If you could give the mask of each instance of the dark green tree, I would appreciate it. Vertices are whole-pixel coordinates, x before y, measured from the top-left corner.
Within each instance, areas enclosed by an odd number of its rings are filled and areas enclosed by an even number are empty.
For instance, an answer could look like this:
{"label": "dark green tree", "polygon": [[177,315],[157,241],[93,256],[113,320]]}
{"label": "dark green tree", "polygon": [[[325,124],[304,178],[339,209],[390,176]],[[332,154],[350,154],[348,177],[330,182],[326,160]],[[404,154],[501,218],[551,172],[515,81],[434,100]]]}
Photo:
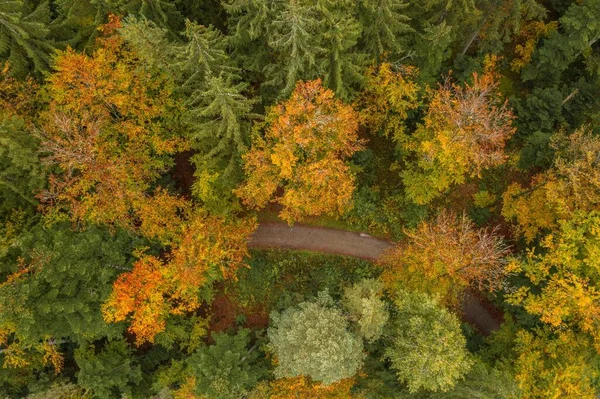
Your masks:
{"label": "dark green tree", "polygon": [[108,398],[130,396],[141,381],[143,377],[141,368],[136,359],[132,355],[132,351],[128,344],[122,339],[114,339],[99,347],[92,344],[87,345],[83,343],[75,352],[75,360],[79,369],[76,375],[79,386],[91,392],[94,398]]}
{"label": "dark green tree", "polygon": [[111,285],[118,275],[130,269],[131,253],[135,246],[143,243],[120,231],[111,234],[106,229],[92,226],[81,232],[73,232],[67,223],[46,227],[39,225],[18,240],[18,248],[23,260],[20,265],[16,264],[8,265],[15,273],[9,282],[5,282],[0,288],[0,324],[11,326],[20,342],[35,343],[47,336],[79,342],[83,340],[93,340],[108,336],[114,337],[122,334],[123,326],[104,322],[100,308],[111,292]]}
{"label": "dark green tree", "polygon": [[15,76],[23,77],[30,72],[34,72],[38,75],[49,69],[49,57],[54,49],[53,43],[47,39],[49,33],[50,13],[48,2],[36,2],[28,0],[8,0],[0,2],[0,60],[9,62],[11,66],[11,73]]}
{"label": "dark green tree", "polygon": [[0,222],[5,222],[13,212],[19,210],[32,214],[38,204],[35,195],[44,186],[45,172],[39,160],[38,151],[39,140],[26,128],[24,120],[16,116],[10,117],[0,117]]}
{"label": "dark green tree", "polygon": [[260,342],[256,341],[252,346],[250,331],[242,328],[235,336],[222,333],[212,334],[214,344],[201,347],[191,356],[186,359],[189,371],[195,378],[196,386],[195,391],[202,397],[212,398],[233,399],[245,397],[258,381],[266,375],[265,364],[261,364],[261,353],[258,349]]}
{"label": "dark green tree", "polygon": [[406,14],[406,9],[409,5],[403,0],[362,0],[357,2],[357,13],[362,31],[361,37],[359,40],[359,46],[360,50],[376,60],[381,62],[383,54],[387,56],[392,62],[396,56],[408,50],[406,46],[406,34],[413,30],[409,24],[410,19]]}

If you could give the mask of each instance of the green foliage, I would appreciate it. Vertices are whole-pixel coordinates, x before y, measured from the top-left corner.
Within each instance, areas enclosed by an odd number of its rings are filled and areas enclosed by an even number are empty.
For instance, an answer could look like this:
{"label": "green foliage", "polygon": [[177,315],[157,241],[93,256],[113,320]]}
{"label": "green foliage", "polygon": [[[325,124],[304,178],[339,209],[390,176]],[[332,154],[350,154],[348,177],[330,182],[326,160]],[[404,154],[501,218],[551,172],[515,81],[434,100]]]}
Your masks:
{"label": "green foliage", "polygon": [[345,289],[342,303],[345,308],[350,314],[349,318],[357,324],[357,332],[368,342],[372,342],[378,339],[382,334],[389,317],[385,302],[381,298],[383,290],[383,285],[380,281],[373,279],[365,279]]}
{"label": "green foliage", "polygon": [[55,49],[47,37],[49,33],[50,11],[47,1],[37,2],[26,0],[9,0],[0,2],[0,60],[9,62],[11,66],[11,74],[21,77],[32,71],[39,75],[43,72],[48,70],[50,53]]}
{"label": "green foliage", "polygon": [[240,302],[245,305],[253,305],[258,304],[268,310],[281,309],[292,306],[306,298],[316,296],[320,290],[327,290],[335,297],[342,296],[345,285],[350,285],[363,279],[377,277],[378,270],[374,270],[369,262],[363,260],[333,255],[299,251],[263,250],[252,250],[248,268],[238,270],[238,280],[234,286]]}
{"label": "green foliage", "polygon": [[140,366],[132,356],[132,352],[126,341],[115,339],[98,348],[92,344],[82,346],[75,351],[75,360],[79,369],[76,376],[79,385],[92,393],[94,398],[107,398],[131,395],[135,388],[142,379],[142,372]]}
{"label": "green foliage", "polygon": [[516,399],[521,398],[521,393],[516,383],[513,375],[508,371],[491,368],[481,361],[477,360],[474,364],[469,372],[465,375],[464,379],[459,381],[451,390],[444,392],[430,392],[417,395],[418,399],[462,399],[466,398],[489,399]]}
{"label": "green foliage", "polygon": [[408,5],[404,0],[362,0],[357,2],[357,12],[360,24],[363,30],[359,43],[359,48],[364,52],[368,54],[376,60],[379,61],[392,55],[400,54],[406,50],[406,40],[402,37],[413,30],[408,23],[410,20],[405,11]]}
{"label": "green foliage", "polygon": [[300,303],[297,307],[287,309],[281,313],[272,313],[272,325],[268,330],[269,346],[277,358],[277,365],[274,373],[278,378],[308,375],[314,380],[328,385],[345,378],[352,377],[362,365],[363,357],[361,340],[348,331],[348,323],[338,308],[333,307],[333,301],[328,294],[320,295],[319,300]]}
{"label": "green foliage", "polygon": [[21,268],[27,267],[28,273],[19,272],[20,276],[0,287],[0,325],[13,325],[17,337],[27,343],[35,343],[46,336],[71,339],[76,341],[100,339],[105,336],[116,336],[122,333],[122,325],[107,325],[103,320],[100,307],[111,292],[111,284],[121,272],[129,270],[131,258],[130,254],[135,246],[143,243],[119,231],[112,234],[105,229],[93,226],[82,232],[71,231],[67,223],[48,227],[38,226],[19,240],[18,247],[24,259]]}
{"label": "green foliage", "polygon": [[195,380],[195,390],[201,397],[227,399],[236,399],[244,396],[253,388],[266,371],[265,367],[260,362],[261,355],[258,348],[259,341],[249,348],[251,341],[250,330],[242,329],[235,335],[229,335],[222,333],[216,333],[210,337],[215,341],[212,345],[200,347],[194,354],[185,360],[191,373]]}
{"label": "green foliage", "polygon": [[15,117],[0,117],[0,221],[6,221],[8,217],[16,209],[31,211],[38,205],[34,195],[44,186],[45,173],[38,157],[38,149],[39,141],[29,130],[22,119]]}
{"label": "green foliage", "polygon": [[176,6],[177,0],[106,0],[106,4],[111,11],[118,13],[133,15],[145,18],[152,21],[161,27],[169,28],[175,32],[181,28],[182,18]]}
{"label": "green foliage", "polygon": [[247,89],[247,84],[239,82],[239,70],[233,66],[226,51],[227,42],[225,37],[213,27],[204,27],[188,20],[184,34],[186,41],[182,43],[172,43],[167,38],[167,30],[145,19],[129,18],[120,31],[127,42],[131,44],[147,63],[156,68],[169,71],[178,85],[177,94],[182,100],[184,111],[182,116],[195,152],[191,159],[196,169],[195,175],[196,181],[192,188],[192,194],[203,203],[205,207],[214,213],[225,213],[237,209],[237,200],[231,191],[240,184],[243,177],[240,158],[249,144],[249,134],[252,120],[258,116],[251,112],[254,103],[243,94]]}
{"label": "green foliage", "polygon": [[397,311],[394,315],[390,333],[392,337],[391,344],[385,349],[385,358],[389,359],[398,379],[406,384],[411,392],[416,392],[420,390],[439,391],[447,391],[456,385],[470,369],[473,362],[466,348],[466,341],[461,332],[459,320],[455,316],[439,306],[436,301],[423,294],[415,294],[405,293],[396,299]]}

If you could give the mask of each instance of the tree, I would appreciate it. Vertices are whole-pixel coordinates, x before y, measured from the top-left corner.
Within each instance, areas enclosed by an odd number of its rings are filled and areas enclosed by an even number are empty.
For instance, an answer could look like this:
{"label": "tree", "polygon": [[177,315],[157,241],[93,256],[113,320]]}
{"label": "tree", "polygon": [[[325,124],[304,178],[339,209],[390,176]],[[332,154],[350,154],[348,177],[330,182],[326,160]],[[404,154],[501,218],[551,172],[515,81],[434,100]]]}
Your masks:
{"label": "tree", "polygon": [[236,399],[245,396],[256,384],[263,374],[266,374],[266,369],[259,364],[260,353],[257,349],[258,342],[249,348],[250,342],[250,330],[244,329],[232,336],[222,333],[213,334],[211,338],[215,341],[213,345],[200,347],[194,354],[185,360],[196,385],[195,392],[203,397],[210,397],[228,399]]}
{"label": "tree", "polygon": [[404,289],[438,294],[445,304],[457,305],[463,292],[469,287],[494,291],[502,288],[507,271],[506,267],[509,250],[495,230],[477,229],[465,213],[461,217],[450,213],[442,212],[433,222],[422,222],[415,231],[406,231],[407,241],[399,244],[381,258],[380,262],[384,269],[382,278],[392,292]]}
{"label": "tree", "polygon": [[233,190],[242,180],[243,172],[240,160],[242,154],[246,152],[249,145],[249,135],[251,118],[255,117],[251,112],[253,102],[240,93],[246,88],[243,84],[235,84],[220,77],[210,77],[208,81],[207,87],[197,99],[198,103],[189,112],[189,119],[195,129],[192,135],[193,145],[200,151],[191,158],[197,169],[196,174],[197,180],[192,188],[193,195],[203,201],[206,207],[219,213],[226,211],[234,200]]}
{"label": "tree", "polygon": [[282,2],[282,8],[276,13],[267,30],[268,34],[268,43],[271,48],[276,51],[276,56],[279,62],[269,64],[265,67],[266,85],[274,87],[275,91],[279,93],[278,98],[285,98],[293,92],[299,80],[313,79],[319,76],[320,69],[317,65],[317,58],[323,54],[324,50],[320,45],[320,40],[315,40],[315,34],[322,23],[321,15],[315,6],[309,2],[298,1]]}
{"label": "tree", "polygon": [[47,38],[49,32],[48,25],[50,21],[50,10],[47,2],[34,2],[26,0],[7,0],[0,3],[0,60],[10,62],[12,75],[22,77],[32,70],[38,75],[48,70],[49,55],[55,48]]}
{"label": "tree", "polygon": [[[363,147],[357,136],[357,116],[351,107],[343,104],[333,97],[333,92],[322,87],[320,80],[299,83],[290,99],[274,107],[269,111],[265,123],[258,126],[253,142],[252,148],[243,158],[247,181],[236,192],[242,199],[245,205],[255,208],[262,208],[272,201],[279,203],[284,206],[280,216],[290,223],[299,220],[304,216],[324,214],[334,215],[341,214],[348,208],[354,187],[354,177],[345,162],[351,155]],[[282,196],[273,198],[280,187],[285,191]],[[264,137],[259,136],[260,129],[264,129]]]}
{"label": "tree", "polygon": [[395,300],[398,310],[390,329],[391,343],[385,350],[384,357],[389,360],[399,380],[407,385],[411,394],[420,390],[439,391],[446,391],[452,388],[469,371],[473,362],[466,348],[466,338],[461,334],[460,323],[456,317],[438,305],[435,300],[423,294],[410,294],[405,292]]}
{"label": "tree", "polygon": [[348,323],[340,311],[333,306],[332,299],[327,295],[321,295],[317,301],[305,302],[299,304],[297,308],[289,308],[282,312],[272,314],[272,325],[268,328],[269,346],[277,358],[277,365],[275,371],[276,378],[295,377],[303,375],[309,376],[312,380],[328,385],[353,376],[360,369],[364,357],[361,340],[348,331]]}
{"label": "tree", "polygon": [[[169,79],[163,74],[154,75],[140,67],[136,57],[112,31],[120,26],[120,21],[113,17],[110,23],[103,27],[106,36],[91,57],[68,49],[57,57],[55,63],[56,72],[50,76],[46,89],[51,100],[48,111],[42,118],[44,123],[41,148],[49,154],[44,160],[47,164],[56,165],[58,171],[49,176],[49,188],[39,195],[48,213],[59,218],[64,213],[75,222],[85,221],[118,226],[167,243],[171,238],[171,232],[179,219],[177,215],[188,206],[183,199],[172,195],[160,188],[154,189],[154,197],[150,190],[156,179],[171,163],[170,155],[189,145],[176,134],[176,125],[166,128],[173,120],[170,114],[174,112]],[[148,202],[161,205],[161,221],[154,216],[156,209],[148,206]]]}
{"label": "tree", "polygon": [[78,384],[85,389],[91,391],[95,397],[112,397],[116,395],[131,394],[135,388],[142,380],[143,376],[141,367],[132,355],[132,350],[124,340],[116,339],[110,341],[97,350],[94,345],[84,345],[75,350],[75,358],[78,367],[77,378]]}
{"label": "tree", "polygon": [[243,219],[229,222],[219,217],[209,217],[200,213],[191,216],[187,223],[183,222],[170,254],[163,260],[151,255],[144,255],[135,263],[132,271],[120,275],[114,284],[112,293],[102,308],[104,319],[108,322],[131,320],[129,331],[136,335],[136,344],[140,345],[145,342],[153,342],[156,335],[165,329],[166,319],[169,314],[185,314],[198,308],[202,297],[206,298],[206,290],[220,275],[224,278],[235,278],[236,269],[243,266],[243,260],[247,255],[247,238],[256,226],[251,220]]}
{"label": "tree", "polygon": [[417,398],[438,399],[462,399],[467,398],[490,399],[516,399],[521,398],[521,393],[513,375],[507,370],[499,370],[488,366],[480,360],[476,360],[469,372],[465,375],[464,379],[460,381],[451,389],[447,391],[429,392],[422,395],[417,395]]}
{"label": "tree", "polygon": [[402,42],[402,37],[413,30],[409,24],[410,18],[406,15],[405,10],[409,4],[401,0],[362,0],[357,3],[357,13],[362,30],[362,34],[359,40],[359,48],[379,62],[389,54],[399,54],[406,49],[406,44]]}
{"label": "tree", "polygon": [[8,220],[10,214],[19,209],[31,213],[38,204],[35,198],[35,193],[42,189],[45,179],[45,173],[40,162],[38,152],[39,140],[26,128],[24,120],[16,116],[10,117],[0,117],[0,188],[0,220],[4,221]]}
{"label": "tree", "polygon": [[356,107],[359,111],[361,122],[372,134],[381,134],[401,142],[406,139],[405,132],[406,128],[405,124],[409,112],[419,106],[418,94],[420,89],[414,80],[417,74],[417,70],[409,66],[396,68],[391,63],[383,63],[376,68],[372,67],[367,70],[365,88],[356,101]]}
{"label": "tree", "polygon": [[332,399],[350,399],[352,398],[359,399],[363,397],[350,392],[355,382],[352,378],[344,379],[329,385],[312,382],[306,375],[292,378],[283,378],[277,379],[271,382],[268,387],[260,387],[253,393],[257,396],[250,396],[249,399],[258,399],[267,397],[271,399],[284,399],[309,398]]}
{"label": "tree", "polygon": [[237,209],[237,199],[231,192],[242,180],[241,154],[247,151],[251,121],[258,117],[251,112],[254,102],[246,97],[247,84],[240,82],[239,71],[232,63],[226,51],[227,41],[225,36],[212,27],[205,27],[187,20],[184,35],[187,41],[183,43],[173,43],[167,40],[167,31],[146,20],[129,18],[120,32],[125,38],[141,55],[147,63],[160,70],[168,71],[176,80],[175,96],[181,99],[184,109],[182,118],[191,147],[194,151],[191,161],[196,168],[195,175],[197,179],[192,188],[192,193],[210,212],[223,214]]}
{"label": "tree", "polygon": [[131,257],[128,253],[143,242],[121,231],[111,234],[104,228],[92,226],[81,232],[71,231],[65,223],[48,228],[39,225],[21,237],[17,244],[20,258],[19,264],[11,265],[14,271],[0,287],[0,295],[3,305],[0,309],[0,326],[10,326],[16,337],[25,345],[34,344],[48,336],[75,341],[92,340],[121,335],[123,328],[104,324],[100,307],[110,294],[110,286],[121,272],[130,268]]}
{"label": "tree", "polygon": [[596,388],[594,382],[598,377],[598,373],[593,356],[589,350],[589,343],[584,337],[580,337],[568,331],[554,334],[544,329],[532,332],[520,331],[517,337],[517,342],[515,366],[516,379],[523,396],[528,398],[539,399],[552,397],[592,399],[597,397]]}
{"label": "tree", "polygon": [[539,251],[530,250],[524,260],[515,259],[510,266],[516,272],[521,272],[529,279],[531,286],[522,286],[508,298],[511,303],[524,306],[527,312],[539,316],[541,321],[556,329],[576,331],[587,334],[593,339],[596,350],[600,353],[600,324],[597,319],[600,314],[600,276],[594,265],[598,264],[600,251],[600,213],[596,211],[588,212],[575,212],[570,220],[561,221],[557,232],[547,235],[542,241]]}
{"label": "tree", "polygon": [[415,159],[402,174],[408,198],[418,204],[425,205],[449,190],[452,185],[463,183],[467,177],[478,177],[484,169],[500,165],[505,159],[504,149],[506,142],[515,131],[512,125],[514,117],[506,102],[502,101],[497,91],[497,77],[490,71],[481,76],[473,74],[473,84],[461,87],[448,81],[434,93],[423,123],[405,146],[407,150],[414,154]]}
{"label": "tree", "polygon": [[323,72],[322,73],[324,85],[335,93],[337,97],[345,100],[352,97],[356,89],[361,87],[363,77],[363,68],[366,63],[365,56],[356,50],[357,43],[361,35],[362,27],[359,22],[352,14],[354,4],[350,1],[338,1],[334,2],[322,1],[320,5],[324,18],[324,31],[322,35],[324,54]]}
{"label": "tree", "polygon": [[108,7],[115,12],[129,14],[147,19],[152,21],[161,27],[168,28],[175,32],[179,30],[182,24],[182,17],[177,8],[176,2],[169,0],[107,0]]}
{"label": "tree", "polygon": [[563,134],[554,135],[551,146],[555,151],[554,164],[546,171],[533,177],[530,184],[531,188],[527,189],[516,183],[511,184],[505,192],[502,213],[504,217],[515,220],[517,224],[517,232],[525,236],[528,241],[532,241],[540,231],[547,231],[557,226],[559,220],[568,220],[574,212],[580,211],[587,212],[600,209],[600,173],[598,169],[598,157],[600,153],[600,141],[592,132],[591,127],[583,126],[568,137]]}
{"label": "tree", "polygon": [[380,281],[372,279],[365,279],[345,289],[342,301],[343,306],[350,314],[349,319],[357,324],[357,328],[359,335],[367,341],[372,342],[381,337],[384,328],[389,318],[389,314],[386,308],[386,304],[381,298],[383,291],[383,285]]}

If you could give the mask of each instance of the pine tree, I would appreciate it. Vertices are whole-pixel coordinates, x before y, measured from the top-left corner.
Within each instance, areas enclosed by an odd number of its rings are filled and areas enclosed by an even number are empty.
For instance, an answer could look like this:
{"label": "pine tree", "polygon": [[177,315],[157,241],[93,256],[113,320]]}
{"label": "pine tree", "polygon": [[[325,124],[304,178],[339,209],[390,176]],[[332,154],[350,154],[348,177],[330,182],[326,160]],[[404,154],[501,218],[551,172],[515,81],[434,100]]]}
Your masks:
{"label": "pine tree", "polygon": [[22,0],[9,0],[0,2],[0,60],[5,60],[9,62],[12,74],[21,77],[32,71],[38,75],[49,69],[49,56],[54,49],[54,45],[46,39],[49,33],[50,13],[47,0],[36,5],[30,1]]}
{"label": "pine tree", "polygon": [[38,151],[39,140],[27,129],[23,120],[15,116],[11,117],[0,117],[0,221],[4,221],[13,210],[19,209],[33,211],[38,204],[35,195],[44,185],[45,173],[39,160]]}

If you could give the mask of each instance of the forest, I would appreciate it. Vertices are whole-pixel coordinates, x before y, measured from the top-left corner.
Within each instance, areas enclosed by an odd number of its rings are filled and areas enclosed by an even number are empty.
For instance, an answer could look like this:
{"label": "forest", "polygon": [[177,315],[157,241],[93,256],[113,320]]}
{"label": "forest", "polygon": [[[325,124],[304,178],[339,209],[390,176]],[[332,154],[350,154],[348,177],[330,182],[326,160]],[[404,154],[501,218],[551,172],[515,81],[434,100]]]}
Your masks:
{"label": "forest", "polygon": [[0,0],[0,398],[61,399],[124,398],[185,399],[596,399],[600,393],[600,0]]}

